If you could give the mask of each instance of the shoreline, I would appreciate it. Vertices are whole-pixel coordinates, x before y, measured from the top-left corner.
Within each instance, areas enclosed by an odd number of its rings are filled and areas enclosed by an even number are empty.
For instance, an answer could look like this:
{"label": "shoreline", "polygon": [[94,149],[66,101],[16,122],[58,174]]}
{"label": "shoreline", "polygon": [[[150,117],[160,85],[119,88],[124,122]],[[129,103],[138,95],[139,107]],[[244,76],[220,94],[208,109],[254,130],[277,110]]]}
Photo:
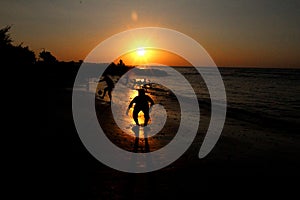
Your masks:
{"label": "shoreline", "polygon": [[[185,198],[197,195],[200,187],[202,193],[209,194],[215,190],[230,189],[234,187],[245,192],[252,192],[259,191],[264,188],[263,192],[270,193],[274,187],[280,187],[282,192],[294,187],[292,183],[297,180],[299,176],[300,160],[298,159],[300,154],[300,139],[298,135],[285,132],[267,126],[241,121],[230,116],[226,118],[224,129],[219,140],[213,150],[203,159],[198,159],[198,153],[208,126],[209,118],[209,112],[202,109],[199,129],[197,135],[189,149],[176,161],[170,165],[158,171],[144,174],[131,174],[120,172],[103,165],[89,154],[81,142],[74,126],[71,107],[72,103],[72,91],[52,89],[48,91],[50,99],[48,103],[49,115],[49,129],[47,135],[48,140],[52,141],[49,147],[55,177],[62,182],[55,185],[67,196],[81,197],[85,199],[111,198],[116,199],[145,199],[144,193],[149,195],[146,199],[154,198],[158,195],[165,198]],[[130,151],[137,152],[145,152],[154,150],[162,145],[167,143],[171,139],[172,123],[165,130],[166,134],[156,138],[148,138],[149,150],[145,145],[145,140],[139,139],[136,149],[135,144],[135,138],[128,136],[123,139],[122,134],[113,123],[104,123],[112,137],[111,138],[116,144],[124,147]],[[232,185],[226,185],[226,178],[237,182]],[[191,180],[199,178],[199,184],[195,186]],[[216,184],[215,188],[210,188],[211,184]],[[110,121],[109,116],[104,119]]]}

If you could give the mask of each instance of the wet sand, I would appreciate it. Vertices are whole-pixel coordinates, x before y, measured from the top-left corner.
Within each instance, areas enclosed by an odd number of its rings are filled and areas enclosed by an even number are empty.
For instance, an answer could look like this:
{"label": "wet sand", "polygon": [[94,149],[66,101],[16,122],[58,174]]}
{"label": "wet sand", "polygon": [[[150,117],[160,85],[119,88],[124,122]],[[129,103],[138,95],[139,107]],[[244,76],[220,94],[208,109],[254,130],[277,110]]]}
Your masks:
{"label": "wet sand", "polygon": [[[72,119],[71,100],[71,90],[62,89],[48,90],[50,99],[48,107],[49,111],[49,127],[45,136],[50,143],[49,150],[49,161],[53,174],[52,178],[53,183],[48,194],[56,192],[59,197],[78,199],[181,199],[201,198],[203,194],[215,196],[219,192],[226,196],[237,196],[241,192],[248,196],[262,194],[270,196],[284,195],[287,197],[297,191],[294,182],[299,179],[300,155],[300,139],[297,133],[292,133],[276,129],[270,126],[263,126],[250,123],[244,120],[227,117],[222,135],[213,150],[203,159],[198,159],[198,153],[209,123],[209,110],[200,107],[201,111],[201,119],[198,133],[192,145],[179,159],[170,165],[158,171],[144,174],[131,174],[117,171],[102,164],[89,154],[79,139]],[[175,110],[171,111],[166,124],[160,134],[146,140],[142,138],[138,139],[125,133],[117,127],[113,120],[108,104],[100,100],[96,100],[99,121],[110,140],[120,147],[132,152],[148,152],[162,147],[170,141],[177,129],[179,117],[175,115],[176,102],[175,98],[170,104],[168,100],[168,105]],[[166,105],[163,99],[158,96],[156,100]]]}

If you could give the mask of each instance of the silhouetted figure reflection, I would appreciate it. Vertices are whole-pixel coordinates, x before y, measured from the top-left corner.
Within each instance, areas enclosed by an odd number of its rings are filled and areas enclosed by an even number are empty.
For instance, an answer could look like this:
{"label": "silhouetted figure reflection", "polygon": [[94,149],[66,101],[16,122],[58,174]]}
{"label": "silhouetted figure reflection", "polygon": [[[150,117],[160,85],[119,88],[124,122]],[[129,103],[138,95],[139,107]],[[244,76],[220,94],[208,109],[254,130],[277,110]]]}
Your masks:
{"label": "silhouetted figure reflection", "polygon": [[139,93],[130,103],[126,112],[127,116],[128,115],[129,109],[133,106],[134,102],[135,104],[133,112],[133,118],[136,124],[136,125],[140,126],[139,122],[138,121],[138,114],[141,110],[144,114],[144,119],[145,117],[144,126],[147,126],[148,122],[150,118],[149,113],[149,104],[150,102],[150,107],[154,105],[154,101],[147,95],[145,95],[145,93],[144,89],[139,89],[138,92]]}
{"label": "silhouetted figure reflection", "polygon": [[134,126],[132,129],[132,130],[135,134],[135,138],[133,152],[136,153],[138,152],[139,144],[139,126]]}
{"label": "silhouetted figure reflection", "polygon": [[[134,143],[133,152],[137,153],[139,148],[141,148],[142,152],[150,152],[150,147],[148,141],[148,133],[150,130],[150,128],[148,127],[144,127],[134,126],[132,129],[132,130],[135,134],[135,138]],[[145,148],[144,151],[142,146],[139,146],[139,140],[140,136],[142,139],[142,135],[144,139],[141,140],[144,140],[145,144]]]}
{"label": "silhouetted figure reflection", "polygon": [[150,130],[150,128],[148,127],[144,127],[144,133],[145,147],[145,152],[150,152],[150,147],[148,141],[148,133]]}
{"label": "silhouetted figure reflection", "polygon": [[[111,78],[110,78],[106,75],[98,82],[102,82],[105,81],[107,86],[107,87],[104,88],[104,91],[102,96],[99,96],[101,97],[99,98],[104,98],[104,97],[106,94],[107,92],[111,102],[112,99],[112,97],[111,93],[114,87],[114,83]],[[101,95],[101,94],[102,93],[100,89],[98,92],[99,95]]]}

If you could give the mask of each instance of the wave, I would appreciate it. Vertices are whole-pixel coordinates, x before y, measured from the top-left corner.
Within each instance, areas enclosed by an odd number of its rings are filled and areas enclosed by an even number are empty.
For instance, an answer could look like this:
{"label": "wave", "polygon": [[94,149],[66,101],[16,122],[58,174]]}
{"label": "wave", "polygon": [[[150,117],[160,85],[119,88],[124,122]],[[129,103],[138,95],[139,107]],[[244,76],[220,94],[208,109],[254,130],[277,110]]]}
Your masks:
{"label": "wave", "polygon": [[[229,104],[227,104],[227,108],[226,117],[245,122],[260,126],[260,127],[265,128],[276,130],[282,130],[289,131],[294,134],[298,134],[299,130],[299,120],[295,119],[293,120],[290,118],[284,117],[278,118],[278,116],[268,114],[268,113],[262,111],[262,109],[258,110],[259,109],[252,109],[241,105],[240,107],[235,107],[235,105],[231,105],[229,101]],[[204,109],[209,112],[211,112],[211,99],[207,98],[198,98],[198,103],[201,110]],[[187,102],[191,101],[191,97],[184,96],[180,95],[180,98],[185,99],[183,100]],[[215,105],[217,110],[223,108],[223,105],[221,101],[220,103]],[[174,96],[173,94],[173,98],[177,98]]]}
{"label": "wave", "polygon": [[134,74],[135,73],[136,75],[143,76],[160,76],[158,77],[164,76],[168,76],[168,73],[166,71],[157,69],[143,69],[135,68]]}

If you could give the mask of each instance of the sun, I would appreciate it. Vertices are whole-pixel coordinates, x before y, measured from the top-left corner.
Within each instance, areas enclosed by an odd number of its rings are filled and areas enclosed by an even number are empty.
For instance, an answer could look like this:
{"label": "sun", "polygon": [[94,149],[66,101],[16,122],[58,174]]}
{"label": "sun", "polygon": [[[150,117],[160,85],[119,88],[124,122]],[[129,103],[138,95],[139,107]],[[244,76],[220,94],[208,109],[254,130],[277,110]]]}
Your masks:
{"label": "sun", "polygon": [[143,48],[138,48],[137,51],[137,55],[140,56],[144,56],[145,54],[145,49]]}

